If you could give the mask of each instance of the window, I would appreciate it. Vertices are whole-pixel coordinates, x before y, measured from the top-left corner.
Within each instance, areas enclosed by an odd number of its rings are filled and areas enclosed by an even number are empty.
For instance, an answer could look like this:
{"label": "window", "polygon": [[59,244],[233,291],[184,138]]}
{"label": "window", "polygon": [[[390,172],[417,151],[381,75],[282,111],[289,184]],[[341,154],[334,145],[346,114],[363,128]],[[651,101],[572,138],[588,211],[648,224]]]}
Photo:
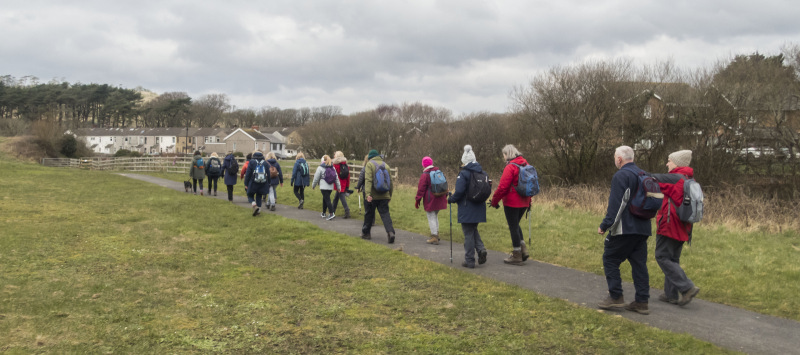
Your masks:
{"label": "window", "polygon": [[176,137],[172,137],[172,143],[176,143]]}
{"label": "window", "polygon": [[648,105],[646,105],[644,109],[643,116],[646,119],[651,119],[652,117],[652,106]]}
{"label": "window", "polygon": [[236,144],[234,141],[233,145],[233,149],[231,150],[236,151]]}
{"label": "window", "polygon": [[155,142],[155,143],[159,143],[160,141],[160,137],[156,137]]}
{"label": "window", "polygon": [[147,144],[147,137],[144,137],[144,143]]}

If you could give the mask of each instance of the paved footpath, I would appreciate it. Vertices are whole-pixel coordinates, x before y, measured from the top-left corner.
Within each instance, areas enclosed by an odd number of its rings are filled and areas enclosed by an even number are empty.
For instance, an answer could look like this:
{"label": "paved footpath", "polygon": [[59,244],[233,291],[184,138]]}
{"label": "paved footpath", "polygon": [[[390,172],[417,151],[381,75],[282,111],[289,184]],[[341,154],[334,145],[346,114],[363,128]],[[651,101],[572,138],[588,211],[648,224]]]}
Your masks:
{"label": "paved footpath", "polygon": [[[684,332],[722,347],[752,354],[800,354],[800,323],[695,298],[691,303],[683,308],[656,300],[663,291],[651,288],[650,316],[627,311],[610,312],[640,323],[675,332]],[[453,243],[453,259],[451,264],[449,243],[446,236],[450,225],[444,225],[442,229],[445,240],[438,246],[425,244],[426,236],[396,229],[396,241],[394,245],[388,245],[383,226],[373,226],[371,242],[394,248],[402,246],[403,253],[458,268],[463,271],[472,273],[529,289],[544,295],[562,299],[596,310],[596,303],[607,295],[606,277],[528,259],[525,266],[506,265],[502,261],[507,254],[489,250],[487,263],[474,269],[467,269],[460,266],[463,259],[463,244]],[[326,221],[319,217],[319,212],[310,210],[300,210],[293,206],[277,205],[277,212],[261,212],[308,222],[324,229],[356,237],[360,235],[362,221],[358,219],[345,220],[338,217],[332,221]],[[184,191],[182,183],[149,176],[133,174],[120,174],[125,176],[179,191]],[[243,196],[234,196],[234,203],[249,209],[250,205]],[[623,283],[624,293],[632,299],[634,294],[633,284]],[[201,197],[228,200],[223,186],[218,197]],[[453,228],[460,228],[455,222]]]}

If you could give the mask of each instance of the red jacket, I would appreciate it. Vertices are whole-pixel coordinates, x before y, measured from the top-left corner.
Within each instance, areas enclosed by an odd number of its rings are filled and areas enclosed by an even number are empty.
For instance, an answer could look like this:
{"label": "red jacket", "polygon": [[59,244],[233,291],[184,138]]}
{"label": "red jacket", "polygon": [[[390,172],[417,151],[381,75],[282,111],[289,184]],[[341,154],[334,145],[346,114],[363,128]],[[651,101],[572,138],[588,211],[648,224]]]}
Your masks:
{"label": "red jacket", "polygon": [[[342,163],[347,164],[347,160],[344,158],[335,158],[332,163],[338,178],[341,168],[340,164]],[[343,193],[349,188],[350,183],[350,179],[349,176],[345,178],[339,178],[340,182],[341,188],[338,192]]]}
{"label": "red jacket", "polygon": [[498,186],[493,195],[491,201],[491,206],[497,206],[501,198],[505,207],[526,208],[531,205],[531,197],[524,197],[519,195],[515,189],[517,185],[519,177],[519,168],[513,164],[516,164],[522,166],[529,164],[522,156],[518,156],[510,161],[505,167]]}
{"label": "red jacket", "polygon": [[[684,184],[684,180],[680,179],[675,182],[662,182],[663,179],[659,179],[659,174],[654,175],[659,181],[659,185],[664,197],[661,208],[656,216],[657,226],[656,234],[671,238],[680,241],[689,241],[689,234],[692,230],[692,224],[681,222],[677,215],[676,206],[683,202]],[[681,174],[693,179],[693,169],[690,167],[678,167],[669,172],[671,174]]]}
{"label": "red jacket", "polygon": [[427,212],[447,209],[447,195],[436,197],[430,190],[431,181],[430,176],[430,172],[440,170],[436,167],[430,167],[432,168],[425,169],[421,175],[419,180],[417,193],[414,201],[423,201],[424,210]]}
{"label": "red jacket", "polygon": [[243,166],[240,173],[240,179],[244,178],[245,173],[247,170],[249,164],[249,160],[247,160],[243,165]]}

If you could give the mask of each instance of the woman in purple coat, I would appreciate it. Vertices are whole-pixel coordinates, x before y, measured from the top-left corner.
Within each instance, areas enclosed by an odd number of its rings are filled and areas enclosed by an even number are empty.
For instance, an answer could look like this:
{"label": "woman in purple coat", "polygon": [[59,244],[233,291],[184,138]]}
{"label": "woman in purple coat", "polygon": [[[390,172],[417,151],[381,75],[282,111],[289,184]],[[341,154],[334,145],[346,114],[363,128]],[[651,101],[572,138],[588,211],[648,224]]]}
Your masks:
{"label": "woman in purple coat", "polygon": [[431,233],[431,237],[426,242],[429,244],[439,245],[439,233],[438,212],[447,208],[447,196],[446,194],[447,188],[444,189],[445,193],[439,196],[435,196],[431,184],[431,173],[439,170],[439,168],[435,167],[431,158],[427,156],[422,159],[423,170],[418,183],[418,188],[415,200],[415,206],[418,210],[421,200],[426,212]]}

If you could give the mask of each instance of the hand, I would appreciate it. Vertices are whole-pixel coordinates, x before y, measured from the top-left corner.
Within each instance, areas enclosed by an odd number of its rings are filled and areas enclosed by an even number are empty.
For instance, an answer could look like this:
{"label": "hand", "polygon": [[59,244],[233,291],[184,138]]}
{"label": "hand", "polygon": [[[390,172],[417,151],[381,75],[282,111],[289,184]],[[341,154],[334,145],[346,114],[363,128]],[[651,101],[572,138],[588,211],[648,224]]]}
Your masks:
{"label": "hand", "polygon": [[366,199],[366,201],[371,203],[373,199],[371,195],[368,195]]}
{"label": "hand", "polygon": [[415,208],[418,209],[419,209],[420,201],[421,200],[416,200],[415,204]]}
{"label": "hand", "polygon": [[605,233],[599,226],[598,229],[598,234],[603,235]]}
{"label": "hand", "polygon": [[280,183],[280,186],[283,187],[283,183]]}
{"label": "hand", "polygon": [[499,209],[499,204],[494,204],[496,205],[492,205],[490,206],[496,209]]}

